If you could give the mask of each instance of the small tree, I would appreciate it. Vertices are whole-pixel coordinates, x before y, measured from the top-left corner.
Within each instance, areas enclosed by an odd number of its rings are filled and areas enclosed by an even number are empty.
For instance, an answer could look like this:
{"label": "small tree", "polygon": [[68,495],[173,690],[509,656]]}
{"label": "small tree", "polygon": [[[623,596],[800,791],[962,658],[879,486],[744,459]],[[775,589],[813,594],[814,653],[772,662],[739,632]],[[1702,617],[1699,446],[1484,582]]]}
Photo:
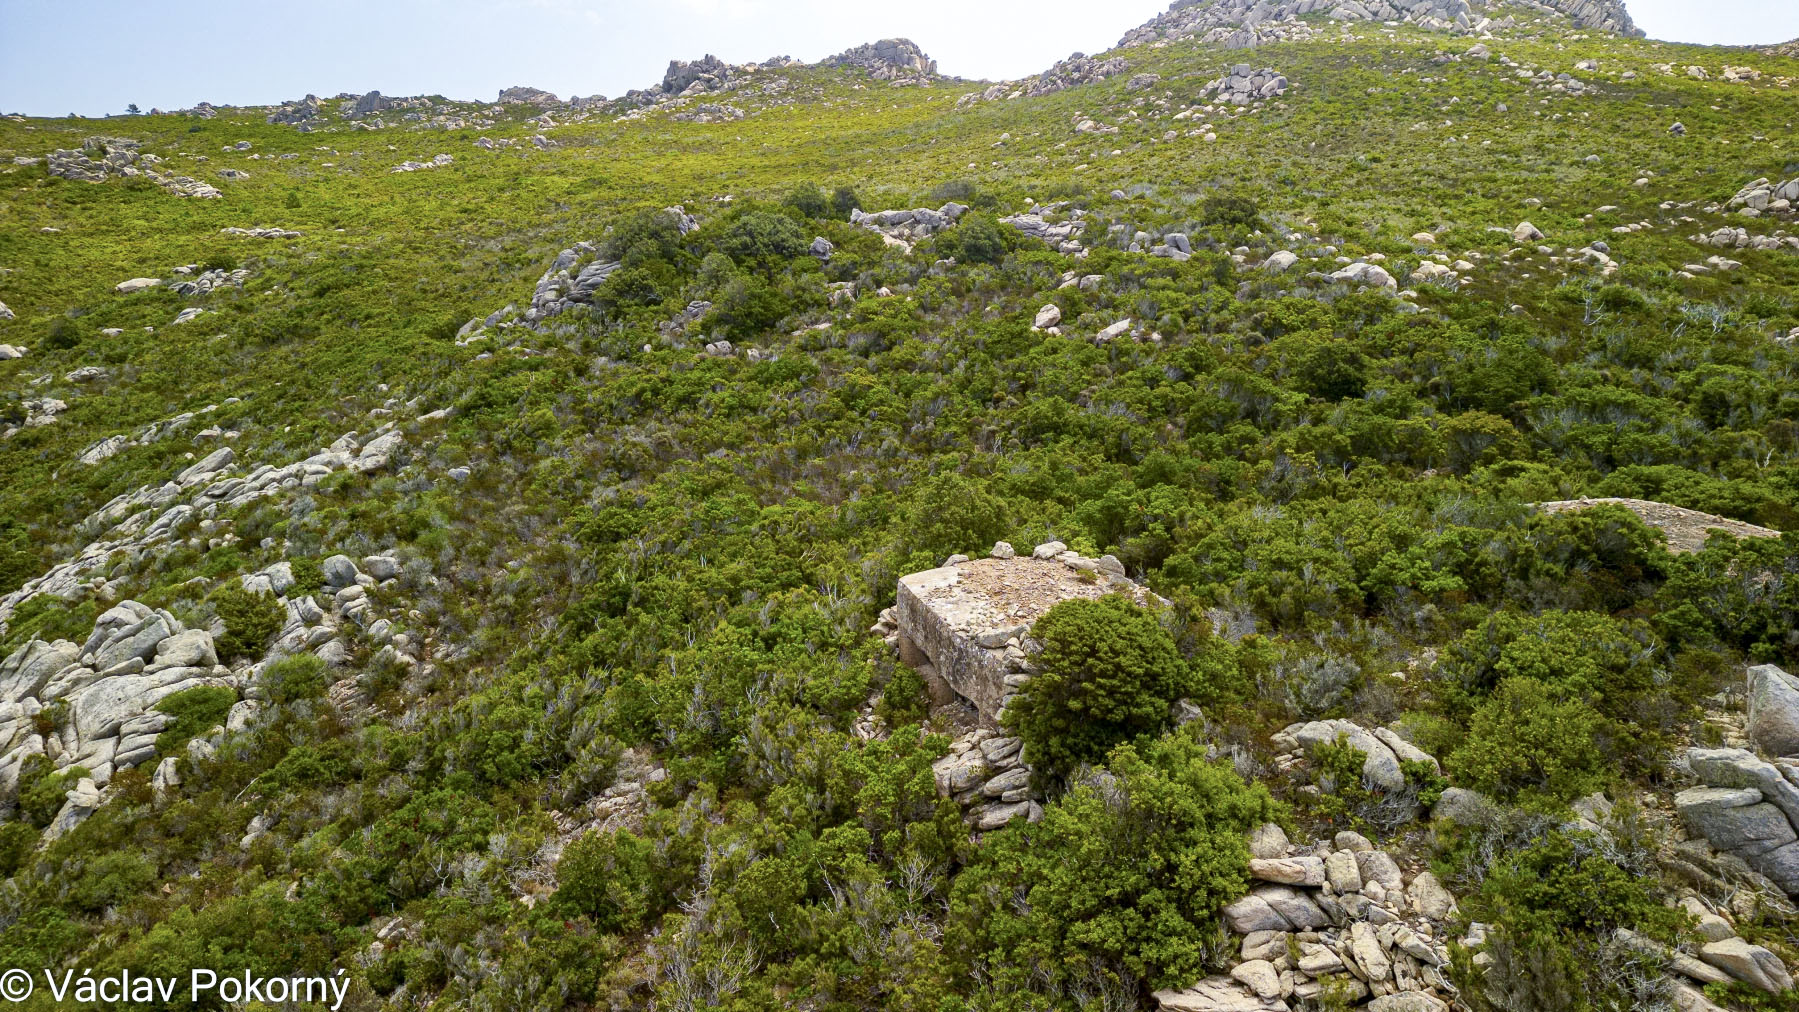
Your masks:
{"label": "small tree", "polygon": [[1603,717],[1578,699],[1557,699],[1550,687],[1532,677],[1507,678],[1473,716],[1465,743],[1449,759],[1449,769],[1461,783],[1510,801],[1524,794],[1566,802],[1597,789],[1602,785],[1608,761],[1597,740],[1607,727]]}
{"label": "small tree", "polygon": [[1119,743],[1162,732],[1169,726],[1171,705],[1191,688],[1192,672],[1173,639],[1153,614],[1122,596],[1114,595],[1096,600],[1074,599],[1055,604],[1035,625],[1031,635],[1044,645],[1036,660],[1040,670],[1006,709],[1005,727],[1023,739],[1031,763],[1039,774],[1062,780],[1079,763],[1097,761]]}

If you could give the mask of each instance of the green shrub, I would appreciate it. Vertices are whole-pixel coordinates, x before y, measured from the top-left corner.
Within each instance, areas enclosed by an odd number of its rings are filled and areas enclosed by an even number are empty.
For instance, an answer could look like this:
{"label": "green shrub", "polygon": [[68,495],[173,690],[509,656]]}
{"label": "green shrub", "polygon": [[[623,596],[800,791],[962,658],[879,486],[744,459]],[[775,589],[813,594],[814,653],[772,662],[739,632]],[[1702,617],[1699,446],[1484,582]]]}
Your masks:
{"label": "green shrub", "polygon": [[1232,226],[1253,227],[1259,218],[1259,208],[1253,200],[1245,197],[1215,192],[1204,201],[1201,221],[1208,226]]}
{"label": "green shrub", "polygon": [[176,719],[158,735],[156,744],[159,752],[165,755],[179,754],[191,740],[224,723],[231,707],[236,701],[236,692],[231,688],[220,686],[198,686],[169,695],[157,704],[156,709]]}
{"label": "green shrub", "polygon": [[796,219],[787,214],[769,210],[750,210],[735,219],[718,241],[718,248],[740,265],[769,267],[805,253],[809,247],[811,238]]}
{"label": "green shrub", "polygon": [[278,704],[287,704],[323,696],[329,683],[326,661],[313,654],[297,654],[280,658],[268,664],[262,674],[262,681],[271,701]]}
{"label": "green shrub", "polygon": [[1011,250],[1020,248],[1021,240],[1016,230],[1002,224],[991,214],[971,210],[963,215],[955,226],[936,236],[934,250],[939,258],[952,258],[962,264],[978,263],[999,264]]}
{"label": "green shrub", "polygon": [[1656,664],[1659,642],[1645,622],[1638,620],[1623,621],[1593,612],[1550,612],[1532,616],[1507,611],[1495,613],[1450,645],[1445,653],[1444,668],[1461,693],[1463,705],[1480,699],[1505,679],[1524,676],[1552,686],[1569,698],[1587,699],[1611,716],[1628,719],[1638,716],[1636,708],[1644,695],[1658,687]]}
{"label": "green shrub", "polygon": [[1186,986],[1215,968],[1209,958],[1228,953],[1235,946],[1216,937],[1218,912],[1248,887],[1246,830],[1281,814],[1263,786],[1246,784],[1228,765],[1207,762],[1205,745],[1192,736],[1177,733],[1141,749],[1121,745],[1108,759],[1105,785],[1078,784],[1067,796],[1046,806],[1042,822],[989,834],[971,864],[955,881],[946,946],[973,961],[992,978],[1019,987],[1053,990],[1092,964],[1116,968],[1152,987]]}
{"label": "green shrub", "polygon": [[215,591],[211,598],[215,611],[225,624],[225,634],[216,642],[220,659],[245,657],[260,658],[272,640],[280,631],[285,619],[285,611],[274,595],[266,591],[251,592],[246,590],[235,580]]}
{"label": "green shrub", "polygon": [[1604,784],[1609,761],[1601,746],[1606,720],[1579,699],[1567,699],[1536,678],[1514,677],[1502,682],[1491,698],[1474,713],[1465,742],[1449,757],[1448,766],[1458,783],[1509,801],[1523,797],[1542,797],[1563,803],[1592,792]]}
{"label": "green shrub", "polygon": [[89,770],[79,765],[55,773],[52,761],[41,755],[31,755],[22,762],[18,776],[18,803],[20,816],[31,825],[39,829],[49,826],[66,802],[66,794],[80,779],[89,775]]}
{"label": "green shrub", "polygon": [[592,832],[568,844],[557,867],[558,887],[553,900],[570,914],[588,917],[600,931],[611,933],[629,932],[641,926],[651,910],[653,878],[651,866],[652,844],[628,830],[613,832]]}
{"label": "green shrub", "polygon": [[121,901],[142,892],[156,880],[156,867],[144,854],[128,851],[113,851],[95,856],[85,862],[70,888],[70,900],[76,908],[95,915]]}
{"label": "green shrub", "polygon": [[837,218],[844,220],[848,220],[852,211],[860,209],[861,201],[854,189],[848,186],[839,186],[834,189],[831,199],[831,208]]}
{"label": "green shrub", "polygon": [[26,821],[10,821],[0,824],[0,877],[11,877],[25,864],[38,844],[41,835],[33,825]]}
{"label": "green shrub", "polygon": [[1685,914],[1663,904],[1648,890],[1649,879],[1629,872],[1605,859],[1587,837],[1559,833],[1496,860],[1477,894],[1462,901],[1469,917],[1487,923],[1489,940],[1483,950],[1492,961],[1483,973],[1464,959],[1457,959],[1455,975],[1463,993],[1482,1012],[1528,1008],[1593,1012],[1646,1007],[1643,994],[1631,991],[1633,978],[1653,984],[1664,978],[1659,959],[1643,957],[1610,943],[1617,928],[1627,928],[1666,944],[1677,940]]}
{"label": "green shrub", "polygon": [[1114,745],[1161,732],[1169,726],[1171,705],[1190,691],[1190,667],[1156,615],[1119,594],[1095,600],[1073,599],[1056,604],[1037,621],[1030,634],[1044,646],[1034,661],[1039,669],[1006,709],[1006,729],[1022,738],[1036,772],[1054,778],[1064,777],[1082,762],[1099,761]]}
{"label": "green shrub", "polygon": [[809,218],[824,218],[830,206],[824,193],[816,185],[802,184],[789,192],[781,201],[783,206],[790,207]]}

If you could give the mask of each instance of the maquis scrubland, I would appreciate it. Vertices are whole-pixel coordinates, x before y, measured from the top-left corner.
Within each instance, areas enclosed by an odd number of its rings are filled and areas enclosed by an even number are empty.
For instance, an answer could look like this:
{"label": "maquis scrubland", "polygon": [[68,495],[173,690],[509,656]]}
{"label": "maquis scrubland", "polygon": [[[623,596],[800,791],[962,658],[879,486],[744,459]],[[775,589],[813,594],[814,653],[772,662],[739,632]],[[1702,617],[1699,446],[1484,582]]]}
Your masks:
{"label": "maquis scrubland", "polygon": [[[87,118],[0,118],[0,965],[59,980],[210,973],[348,981],[341,1007],[359,1010],[1447,1012],[1794,1012],[1799,999],[1799,573],[1799,507],[1799,53],[1647,41],[1617,0],[1185,0],[1109,48],[1007,83],[950,79],[912,42],[879,40],[818,63],[673,61],[664,80],[611,100],[509,87],[493,102],[361,94]],[[97,1008],[195,1008],[187,993],[117,995]],[[203,995],[198,1008],[301,1008]],[[59,1008],[41,979],[21,1008]]]}

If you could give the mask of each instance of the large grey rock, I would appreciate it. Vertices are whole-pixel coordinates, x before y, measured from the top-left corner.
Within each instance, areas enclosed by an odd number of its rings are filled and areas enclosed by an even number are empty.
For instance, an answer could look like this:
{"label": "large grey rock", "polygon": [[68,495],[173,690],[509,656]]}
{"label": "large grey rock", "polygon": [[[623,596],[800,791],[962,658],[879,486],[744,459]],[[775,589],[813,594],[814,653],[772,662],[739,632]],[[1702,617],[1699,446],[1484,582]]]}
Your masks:
{"label": "large grey rock", "polygon": [[1320,887],[1326,882],[1324,860],[1314,856],[1298,856],[1269,859],[1251,858],[1248,867],[1250,877],[1263,881],[1299,886]]}
{"label": "large grey rock", "polygon": [[1327,926],[1331,921],[1308,892],[1282,885],[1267,885],[1255,888],[1251,895],[1261,899],[1296,930],[1312,930]]}
{"label": "large grey rock", "polygon": [[197,667],[209,669],[218,664],[213,638],[210,632],[196,629],[179,632],[160,642],[156,649],[154,665],[162,667]]}
{"label": "large grey rock", "polygon": [[1705,962],[1722,970],[1737,980],[1773,994],[1785,993],[1793,988],[1793,981],[1787,969],[1778,957],[1764,947],[1751,944],[1739,937],[1706,944],[1700,949],[1700,956]]}
{"label": "large grey rock", "polygon": [[1286,932],[1292,930],[1292,925],[1261,896],[1251,893],[1227,906],[1223,912],[1226,923],[1233,932],[1246,935],[1257,932]]}
{"label": "large grey rock", "polygon": [[1714,846],[1746,857],[1766,853],[1799,839],[1799,835],[1780,810],[1763,802],[1761,793],[1753,788],[1721,788],[1708,787],[1686,789],[1675,797],[1676,808],[1688,827],[1711,842]]}
{"label": "large grey rock", "polygon": [[1261,998],[1245,985],[1229,977],[1207,978],[1184,990],[1166,990],[1154,992],[1152,996],[1161,1012],[1290,1012],[1290,1006],[1279,997]]}
{"label": "large grey rock", "polygon": [[1449,1005],[1428,992],[1420,991],[1404,991],[1386,995],[1376,996],[1366,1007],[1369,1012],[1448,1012]]}
{"label": "large grey rock", "polygon": [[1799,755],[1799,680],[1775,665],[1766,664],[1750,667],[1747,674],[1748,710],[1746,733],[1752,744],[1770,754],[1780,756]]}
{"label": "large grey rock", "polygon": [[359,572],[354,562],[345,555],[339,554],[326,558],[320,566],[326,586],[334,589],[346,587],[355,583]]}
{"label": "large grey rock", "polygon": [[1333,851],[1324,860],[1326,877],[1335,893],[1339,895],[1359,892],[1363,885],[1354,851]]}
{"label": "large grey rock", "polygon": [[95,654],[94,669],[104,672],[131,658],[139,658],[147,661],[154,656],[159,644],[177,631],[162,615],[154,614],[122,630]]}
{"label": "large grey rock", "polygon": [[1407,891],[1418,914],[1433,921],[1446,921],[1456,910],[1456,902],[1453,895],[1441,884],[1433,873],[1427,870],[1419,873],[1413,880]]}
{"label": "large grey rock", "polygon": [[1404,788],[1405,780],[1398,758],[1390,748],[1371,732],[1348,720],[1335,719],[1323,721],[1314,721],[1286,729],[1303,747],[1310,750],[1323,745],[1335,744],[1339,737],[1345,738],[1349,746],[1363,752],[1365,756],[1363,771],[1364,778],[1372,787],[1392,791]]}
{"label": "large grey rock", "polygon": [[1390,896],[1403,889],[1403,881],[1400,869],[1392,857],[1384,851],[1376,850],[1357,852],[1356,858],[1360,875],[1366,889],[1369,883],[1379,883]]}
{"label": "large grey rock", "polygon": [[62,640],[53,644],[33,639],[16,650],[0,664],[0,700],[16,700],[38,696],[46,682],[54,675],[78,663],[80,651],[74,644]]}
{"label": "large grey rock", "polygon": [[1761,792],[1763,799],[1781,810],[1792,823],[1799,827],[1799,787],[1785,778],[1777,767],[1742,749],[1690,749],[1687,756],[1688,767],[1704,783],[1710,786],[1753,788]]}
{"label": "large grey rock", "polygon": [[1458,787],[1451,787],[1444,790],[1431,812],[1432,819],[1465,826],[1483,826],[1491,824],[1501,813],[1500,808],[1490,799],[1476,791]]}
{"label": "large grey rock", "polygon": [[1262,999],[1279,998],[1282,990],[1280,973],[1271,961],[1264,959],[1245,960],[1231,969],[1230,976],[1250,989],[1257,997]]}
{"label": "large grey rock", "polygon": [[1272,823],[1265,823],[1250,831],[1248,843],[1252,857],[1269,859],[1285,857],[1290,846],[1288,838],[1279,825]]}

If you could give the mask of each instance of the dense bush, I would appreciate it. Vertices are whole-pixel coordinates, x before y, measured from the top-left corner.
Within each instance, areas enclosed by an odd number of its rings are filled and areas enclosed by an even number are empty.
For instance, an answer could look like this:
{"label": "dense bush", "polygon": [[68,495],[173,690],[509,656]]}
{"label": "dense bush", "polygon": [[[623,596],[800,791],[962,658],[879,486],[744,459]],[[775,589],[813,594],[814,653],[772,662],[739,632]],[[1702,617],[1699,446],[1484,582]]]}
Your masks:
{"label": "dense bush", "polygon": [[207,734],[215,726],[223,725],[232,706],[236,701],[236,692],[232,689],[220,686],[197,686],[171,695],[161,700],[156,707],[158,711],[172,716],[174,720],[158,735],[156,743],[158,751],[166,756],[180,753],[191,739]]}
{"label": "dense bush", "polygon": [[1455,965],[1464,995],[1482,1012],[1522,1008],[1560,1009],[1594,1012],[1650,1007],[1667,1001],[1668,979],[1660,959],[1639,953],[1613,940],[1613,931],[1625,927],[1656,941],[1676,942],[1685,914],[1660,902],[1642,879],[1601,856],[1592,838],[1558,833],[1497,860],[1477,895],[1464,900],[1469,916],[1489,924],[1489,941],[1482,949],[1493,963],[1482,973],[1461,959]]}
{"label": "dense bush", "polygon": [[1209,962],[1233,946],[1216,935],[1218,911],[1246,888],[1246,830],[1279,815],[1264,787],[1246,785],[1230,767],[1207,762],[1204,743],[1179,733],[1144,747],[1121,746],[1109,756],[1105,770],[1046,808],[1042,823],[989,836],[973,864],[957,880],[951,908],[952,944],[964,950],[989,977],[1015,987],[1064,995],[1092,965],[1133,995],[1139,981],[1152,987],[1185,986],[1217,967]]}
{"label": "dense bush", "polygon": [[261,676],[264,687],[270,701],[280,704],[292,703],[323,696],[329,681],[326,662],[314,654],[296,654],[277,659],[266,666]]}
{"label": "dense bush", "polygon": [[220,659],[261,656],[281,629],[286,617],[285,610],[272,593],[265,591],[249,592],[233,581],[214,593],[211,599],[215,612],[225,625],[225,631],[216,644]]}
{"label": "dense bush", "polygon": [[1029,634],[1043,646],[1034,661],[1039,670],[1006,709],[1006,729],[1020,737],[1037,773],[1048,778],[1066,777],[1079,763],[1101,760],[1116,744],[1158,734],[1170,725],[1172,704],[1192,689],[1191,668],[1155,614],[1119,594],[1094,600],[1074,599],[1056,604],[1036,622]]}
{"label": "dense bush", "polygon": [[1504,680],[1472,716],[1465,742],[1448,759],[1447,767],[1459,783],[1507,800],[1539,798],[1565,803],[1602,787],[1611,765],[1605,746],[1607,721],[1584,702],[1529,676],[1512,676]]}

